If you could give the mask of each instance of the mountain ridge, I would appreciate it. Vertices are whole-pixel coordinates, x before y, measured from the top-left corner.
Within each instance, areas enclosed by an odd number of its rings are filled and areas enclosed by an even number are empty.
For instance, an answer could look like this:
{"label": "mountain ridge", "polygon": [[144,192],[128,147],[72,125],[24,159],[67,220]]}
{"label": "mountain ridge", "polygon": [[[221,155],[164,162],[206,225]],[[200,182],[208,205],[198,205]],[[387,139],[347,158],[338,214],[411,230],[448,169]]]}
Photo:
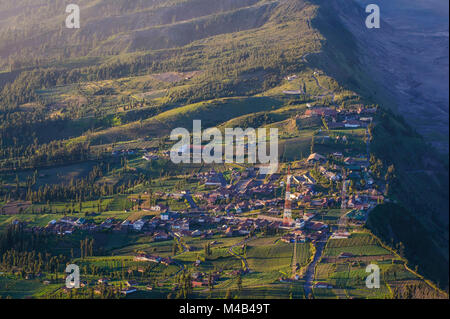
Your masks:
{"label": "mountain ridge", "polygon": [[[314,97],[319,97],[317,104],[345,106],[354,99],[361,103],[382,105],[379,124],[373,129],[374,141],[372,148],[375,155],[389,165],[395,165],[400,182],[395,186],[394,199],[426,229],[422,233],[430,251],[435,251],[435,261],[424,258],[411,259],[420,265],[420,270],[444,287],[449,283],[442,269],[449,261],[444,249],[448,246],[448,207],[444,202],[448,197],[448,184],[445,179],[448,169],[431,147],[399,116],[390,111],[399,109],[393,97],[395,93],[383,81],[378,63],[369,62],[383,59],[389,49],[384,47],[385,36],[366,37],[367,32],[377,33],[364,28],[364,10],[353,1],[292,0],[278,1],[215,1],[217,8],[208,8],[210,14],[193,18],[191,14],[176,16],[192,1],[154,1],[155,6],[150,8],[142,1],[123,18],[114,16],[127,1],[111,4],[86,0],[80,4],[94,13],[101,8],[109,11],[110,16],[99,18],[99,22],[107,20],[112,24],[136,15],[141,9],[143,17],[151,10],[161,10],[159,19],[171,23],[141,30],[120,31],[120,25],[104,33],[92,21],[92,29],[72,30],[46,31],[36,35],[29,29],[0,33],[0,40],[7,38],[18,46],[29,41],[21,51],[6,43],[0,50],[4,66],[19,74],[17,80],[9,79],[2,93],[3,104],[9,104],[1,111],[6,118],[26,118],[31,114],[45,123],[49,118],[69,124],[57,126],[66,130],[58,140],[56,131],[53,142],[72,145],[82,141],[97,146],[150,137],[157,138],[166,136],[171,125],[159,126],[162,119],[175,125],[200,117],[209,120],[208,125],[220,125],[237,117],[262,112],[269,116],[285,107],[293,106],[280,121],[293,118],[305,110],[308,97],[285,97],[283,79],[292,74],[299,74],[300,80],[291,86],[304,88]],[[14,128],[4,126],[3,142],[9,147],[16,145],[12,138],[14,129],[21,131],[18,141],[27,146],[47,142],[39,131],[27,135],[28,120]],[[154,75],[197,71],[196,76],[172,81],[160,80]],[[408,243],[407,251],[410,258],[415,252],[412,239],[395,237],[396,241]],[[144,93],[154,96],[148,103],[134,95]],[[335,93],[324,92],[321,82],[336,89]],[[143,110],[124,110],[141,102]],[[51,94],[62,90],[65,100]],[[197,27],[206,32],[191,37]],[[84,59],[79,67],[73,67],[75,59]],[[256,11],[260,16],[241,22]],[[181,33],[179,27],[191,27],[187,34]],[[272,97],[257,96],[275,90]],[[434,191],[416,185],[421,184],[438,189]],[[83,94],[91,90],[95,93],[86,98]],[[74,39],[73,46],[58,48],[67,44]],[[440,264],[438,268],[430,268],[429,263]],[[48,2],[41,0],[41,12]],[[58,42],[70,33],[69,40]],[[25,34],[24,42],[15,39]],[[101,56],[92,63],[88,58]],[[386,236],[384,229],[378,228],[379,233]],[[235,8],[220,13],[221,8]],[[198,5],[204,4],[203,0],[195,0]],[[93,29],[97,29],[101,36],[97,37]],[[118,29],[119,35],[110,37]],[[432,173],[421,174],[424,169]],[[41,57],[29,59],[34,54]],[[320,73],[320,83],[315,73]],[[73,129],[76,123],[81,129]],[[391,238],[383,238],[388,244]],[[19,0],[18,5],[27,3]]]}

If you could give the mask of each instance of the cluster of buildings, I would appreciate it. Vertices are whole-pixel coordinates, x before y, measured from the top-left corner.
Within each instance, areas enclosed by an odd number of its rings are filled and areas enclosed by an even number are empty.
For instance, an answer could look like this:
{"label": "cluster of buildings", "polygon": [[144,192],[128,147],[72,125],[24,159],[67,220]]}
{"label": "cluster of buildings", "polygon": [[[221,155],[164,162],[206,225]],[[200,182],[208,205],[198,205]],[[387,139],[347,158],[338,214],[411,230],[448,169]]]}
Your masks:
{"label": "cluster of buildings", "polygon": [[[108,218],[99,225],[84,218],[66,217],[52,221],[45,227],[46,231],[68,236],[78,229],[94,232],[102,231],[125,232],[139,232],[153,237],[155,241],[169,240],[176,236],[208,237],[218,234],[229,236],[247,235],[258,229],[278,229],[286,226],[281,217],[286,201],[282,193],[286,182],[286,174],[260,175],[257,167],[251,167],[244,170],[232,169],[224,173],[213,170],[192,175],[190,180],[208,186],[191,194],[187,191],[175,193],[154,193],[157,198],[184,200],[189,205],[187,210],[173,213],[170,208],[160,204],[146,208],[159,214],[153,217],[146,217],[136,220]],[[367,211],[384,200],[383,194],[377,189],[368,167],[369,163],[367,157],[345,157],[340,151],[324,156],[315,152],[295,167],[293,171],[289,195],[293,208],[303,212],[343,207],[357,211]],[[323,117],[330,128],[339,127],[365,127],[372,122],[376,109],[357,107],[350,110],[309,106],[303,117]],[[290,233],[281,239],[288,242],[297,241],[316,240],[327,231],[326,224],[318,224],[310,220],[307,213],[303,213],[299,219],[293,220]],[[341,188],[333,186],[350,179],[356,181],[365,181],[362,188],[360,184],[343,197]],[[150,161],[161,158],[156,148],[145,150],[144,159]],[[113,151],[113,155],[126,154],[134,154],[136,150]],[[320,185],[325,179],[332,186],[326,189]],[[242,215],[252,211],[252,218],[246,218]],[[345,141],[346,137],[336,137]]]}
{"label": "cluster of buildings", "polygon": [[174,262],[172,259],[168,258],[166,258],[154,255],[150,255],[141,253],[142,254],[139,254],[134,257],[134,261],[143,262],[147,262],[160,263],[167,266],[168,266],[175,263]]}
{"label": "cluster of buildings", "polygon": [[[109,218],[99,224],[81,218],[68,216],[51,222],[45,227],[46,231],[53,232],[62,235],[69,235],[78,229],[94,232],[103,231],[128,232],[140,232],[152,237],[156,241],[170,240],[175,236],[208,237],[218,234],[229,236],[248,235],[251,231],[264,228],[275,229],[285,226],[281,217],[285,202],[280,189],[284,186],[285,176],[281,174],[274,174],[270,176],[260,176],[257,168],[249,168],[243,171],[231,170],[228,177],[235,181],[229,184],[222,173],[214,171],[197,174],[191,177],[208,186],[212,186],[209,190],[193,193],[186,192],[162,194],[157,195],[166,198],[175,198],[189,202],[189,209],[182,212],[172,212],[170,208],[160,204],[153,206],[149,209],[160,214],[158,216],[146,217],[136,220],[121,220]],[[358,210],[368,210],[383,200],[383,194],[372,187],[374,182],[367,168],[367,160],[363,158],[345,158],[337,152],[326,157],[316,153],[311,154],[292,174],[292,188],[289,195],[294,209],[309,211],[343,207]],[[354,191],[343,199],[339,188],[325,191],[318,186],[318,178],[326,178],[331,184],[343,181],[342,168],[347,168],[349,175],[359,179],[365,178],[367,187],[363,190]],[[299,240],[316,240],[322,229],[315,229],[304,213],[302,218],[294,221],[292,228],[306,232],[298,235]],[[241,215],[246,212],[256,212],[257,218],[245,218]],[[330,159],[338,159],[343,165],[330,164]],[[287,242],[294,239],[286,237]],[[314,167],[316,174],[311,173]]]}
{"label": "cluster of buildings", "polygon": [[81,217],[82,218],[74,217],[68,217],[66,216],[57,221],[58,220],[51,220],[47,225],[45,228],[46,231],[55,233],[59,235],[71,235],[76,229],[80,229],[81,228],[86,229],[86,219]]}
{"label": "cluster of buildings", "polygon": [[299,118],[323,117],[326,121],[329,129],[352,128],[362,128],[366,127],[373,122],[373,116],[377,110],[376,108],[365,108],[361,107],[352,109],[351,110],[339,109],[336,110],[332,108],[328,107],[312,107],[305,111],[307,112]]}

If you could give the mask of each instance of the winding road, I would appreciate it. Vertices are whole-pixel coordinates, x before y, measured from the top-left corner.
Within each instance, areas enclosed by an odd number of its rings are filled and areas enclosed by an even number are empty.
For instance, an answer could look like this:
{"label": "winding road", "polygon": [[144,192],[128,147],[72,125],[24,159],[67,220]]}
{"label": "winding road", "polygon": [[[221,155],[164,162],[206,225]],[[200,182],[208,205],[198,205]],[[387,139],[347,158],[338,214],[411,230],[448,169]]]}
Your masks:
{"label": "winding road", "polygon": [[316,252],[314,256],[313,261],[309,264],[304,277],[305,282],[304,284],[304,288],[305,296],[307,299],[309,295],[312,294],[312,290],[315,278],[315,269],[318,262],[320,260],[327,242],[331,234],[327,233],[325,237],[318,241],[315,248],[316,248]]}
{"label": "winding road", "polygon": [[198,207],[190,194],[191,193],[186,193],[184,196],[184,197],[188,202],[191,208],[191,209],[195,209],[198,208]]}
{"label": "winding road", "polygon": [[331,96],[331,104],[332,104],[338,109],[339,107],[335,101],[335,93],[326,88],[322,87],[320,83],[316,76],[313,74],[312,76],[316,83],[319,88],[326,92],[325,94],[318,96],[316,96],[316,98],[320,98],[322,99],[328,96]]}
{"label": "winding road", "polygon": [[246,239],[240,242],[235,244],[228,249],[228,252],[232,255],[240,259],[244,265],[246,269],[245,271],[248,272],[250,271],[247,260],[243,257],[237,254],[233,251],[233,248],[244,244],[247,243],[248,239]]}

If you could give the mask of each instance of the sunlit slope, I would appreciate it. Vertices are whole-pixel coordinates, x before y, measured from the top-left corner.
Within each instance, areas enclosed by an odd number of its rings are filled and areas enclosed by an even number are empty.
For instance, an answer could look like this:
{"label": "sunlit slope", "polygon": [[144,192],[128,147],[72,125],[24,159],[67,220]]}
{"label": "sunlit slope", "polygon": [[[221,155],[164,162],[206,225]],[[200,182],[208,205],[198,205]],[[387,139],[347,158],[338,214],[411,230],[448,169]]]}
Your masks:
{"label": "sunlit slope", "polygon": [[245,30],[260,27],[270,18],[270,15],[280,1],[248,0],[216,0],[126,1],[86,0],[77,2],[81,10],[81,29],[65,29],[66,14],[64,1],[44,0],[22,0],[0,4],[0,57],[29,58],[60,57],[65,58],[97,54],[114,54],[133,51],[176,47],[190,43],[195,40],[206,38],[215,35]]}
{"label": "sunlit slope", "polygon": [[202,120],[202,125],[204,129],[218,125],[226,121],[246,114],[250,114],[262,111],[272,110],[280,106],[281,102],[274,99],[266,98],[229,98],[219,99],[192,104],[170,110],[148,119],[112,128],[95,133],[89,136],[90,141],[95,144],[110,143],[135,139],[149,136],[156,137],[163,137],[170,134],[171,130],[179,127],[188,129],[192,128],[193,120]]}

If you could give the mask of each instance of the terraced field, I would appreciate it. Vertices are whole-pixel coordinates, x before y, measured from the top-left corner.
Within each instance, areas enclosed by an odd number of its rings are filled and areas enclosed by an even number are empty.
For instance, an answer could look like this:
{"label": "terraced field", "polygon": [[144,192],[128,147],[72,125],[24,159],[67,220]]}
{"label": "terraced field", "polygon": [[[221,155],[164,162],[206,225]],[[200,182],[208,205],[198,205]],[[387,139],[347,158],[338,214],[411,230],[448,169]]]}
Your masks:
{"label": "terraced field", "polygon": [[[341,299],[356,298],[372,298],[376,299],[383,298],[390,298],[394,297],[394,290],[398,288],[413,284],[425,284],[418,276],[406,268],[402,259],[397,255],[388,250],[384,249],[370,233],[354,233],[349,239],[329,239],[321,261],[316,267],[315,281],[328,283],[332,288],[314,288],[314,296],[317,298],[337,298]],[[370,264],[374,264],[378,266],[380,270],[380,289],[369,289],[366,285],[366,278],[370,273],[366,272],[366,267]],[[351,254],[350,257],[338,257],[342,253]]]}

